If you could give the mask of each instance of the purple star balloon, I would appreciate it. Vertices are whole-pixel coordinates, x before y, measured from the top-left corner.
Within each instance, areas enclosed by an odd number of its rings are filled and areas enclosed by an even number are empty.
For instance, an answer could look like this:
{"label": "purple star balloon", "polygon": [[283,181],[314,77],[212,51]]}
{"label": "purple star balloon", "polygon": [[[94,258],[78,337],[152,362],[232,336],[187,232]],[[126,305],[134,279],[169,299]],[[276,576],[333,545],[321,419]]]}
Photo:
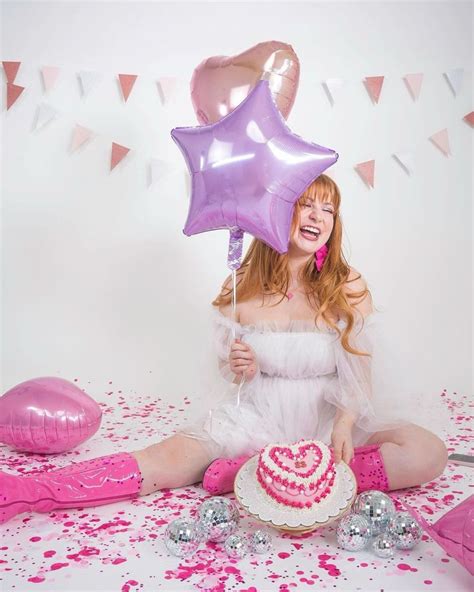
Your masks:
{"label": "purple star balloon", "polygon": [[333,150],[304,140],[290,130],[275,103],[266,80],[261,80],[243,101],[230,113],[215,123],[203,126],[174,128],[170,133],[181,150],[192,178],[192,192],[187,220],[183,231],[187,236],[216,229],[228,229],[231,233],[231,242],[229,255],[229,267],[236,270],[240,265],[242,231],[247,231],[280,253],[287,252],[292,216],[295,203],[308,186],[322,173],[338,160],[338,154]]}

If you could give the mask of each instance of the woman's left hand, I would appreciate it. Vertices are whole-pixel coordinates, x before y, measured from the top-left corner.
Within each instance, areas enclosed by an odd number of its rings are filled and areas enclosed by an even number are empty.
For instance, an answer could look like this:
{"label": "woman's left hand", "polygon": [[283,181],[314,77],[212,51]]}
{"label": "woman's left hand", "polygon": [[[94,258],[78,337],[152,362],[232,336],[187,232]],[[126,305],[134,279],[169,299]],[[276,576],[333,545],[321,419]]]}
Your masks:
{"label": "woman's left hand", "polygon": [[343,421],[336,421],[334,424],[331,438],[334,454],[334,462],[339,463],[341,459],[348,465],[354,456],[354,452],[352,440],[352,427]]}

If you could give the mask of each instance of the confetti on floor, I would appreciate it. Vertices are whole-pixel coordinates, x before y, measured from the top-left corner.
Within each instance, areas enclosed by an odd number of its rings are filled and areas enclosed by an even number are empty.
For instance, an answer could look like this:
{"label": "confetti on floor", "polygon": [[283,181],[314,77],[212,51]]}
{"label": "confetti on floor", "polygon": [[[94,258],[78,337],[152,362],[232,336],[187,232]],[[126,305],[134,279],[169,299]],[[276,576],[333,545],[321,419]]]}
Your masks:
{"label": "confetti on floor", "polygon": [[[0,527],[0,590],[28,592],[32,590],[88,592],[96,591],[119,592],[152,591],[277,592],[316,590],[410,592],[417,590],[443,591],[449,589],[460,592],[472,589],[472,576],[425,534],[416,548],[409,551],[397,550],[393,559],[381,559],[368,550],[355,553],[343,550],[336,543],[336,525],[330,525],[315,532],[299,536],[272,530],[274,550],[266,555],[248,555],[240,560],[229,559],[221,543],[206,543],[189,559],[180,559],[169,554],[163,543],[163,535],[167,524],[178,517],[194,517],[198,504],[210,496],[198,485],[190,487],[162,491],[129,501],[92,508],[21,514]],[[104,413],[101,428],[95,436],[77,449],[63,454],[44,456],[17,452],[6,446],[0,447],[1,470],[16,474],[48,470],[76,461],[121,451],[135,451],[174,433],[177,425],[193,415],[193,408],[199,405],[184,396],[179,404],[161,397],[122,392],[109,386],[99,400]],[[431,523],[473,493],[472,469],[448,463],[443,475],[419,487],[391,492],[398,508],[405,499]],[[441,436],[451,452],[472,453],[472,409],[468,397],[445,390],[439,395],[449,412],[449,424]],[[249,533],[260,525],[242,510],[239,532]]]}

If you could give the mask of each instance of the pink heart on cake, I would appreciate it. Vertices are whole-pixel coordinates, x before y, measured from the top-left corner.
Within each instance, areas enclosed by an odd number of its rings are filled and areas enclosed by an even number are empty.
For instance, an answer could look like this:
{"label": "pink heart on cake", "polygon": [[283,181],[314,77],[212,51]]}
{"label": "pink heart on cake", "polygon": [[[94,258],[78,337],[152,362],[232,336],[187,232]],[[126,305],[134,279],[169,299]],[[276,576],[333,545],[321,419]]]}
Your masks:
{"label": "pink heart on cake", "polygon": [[270,451],[269,455],[273,462],[281,469],[294,474],[300,477],[307,477],[313,474],[321,462],[322,456],[321,450],[313,444],[309,444],[301,445],[296,444],[288,446],[276,446]]}

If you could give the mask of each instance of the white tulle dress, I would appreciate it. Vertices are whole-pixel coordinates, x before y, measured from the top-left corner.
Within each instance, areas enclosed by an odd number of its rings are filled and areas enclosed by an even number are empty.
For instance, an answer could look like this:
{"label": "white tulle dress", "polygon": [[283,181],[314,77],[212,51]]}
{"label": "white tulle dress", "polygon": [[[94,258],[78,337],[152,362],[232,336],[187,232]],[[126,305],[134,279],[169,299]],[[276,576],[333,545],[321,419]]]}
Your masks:
{"label": "white tulle dress", "polygon": [[[351,345],[360,351],[371,353],[371,358],[351,354],[343,348],[338,335],[334,329],[321,330],[310,320],[292,320],[285,324],[273,321],[260,321],[252,325],[240,325],[212,307],[212,316],[217,354],[221,373],[228,381],[217,405],[203,411],[198,419],[179,428],[177,432],[201,441],[208,449],[211,457],[232,457],[247,453],[255,453],[269,443],[291,443],[303,438],[316,438],[330,445],[332,429],[337,407],[354,412],[357,418],[352,430],[353,446],[363,445],[374,432],[408,424],[411,418],[402,415],[398,404],[400,395],[395,382],[387,377],[390,367],[390,359],[386,347],[377,348],[380,338],[379,312],[375,312],[357,322],[350,339]],[[238,395],[239,386],[232,382],[235,376],[230,370],[228,358],[234,335],[250,345],[256,353],[259,369],[254,379],[243,385]],[[338,321],[338,326],[341,330],[345,321]]]}

